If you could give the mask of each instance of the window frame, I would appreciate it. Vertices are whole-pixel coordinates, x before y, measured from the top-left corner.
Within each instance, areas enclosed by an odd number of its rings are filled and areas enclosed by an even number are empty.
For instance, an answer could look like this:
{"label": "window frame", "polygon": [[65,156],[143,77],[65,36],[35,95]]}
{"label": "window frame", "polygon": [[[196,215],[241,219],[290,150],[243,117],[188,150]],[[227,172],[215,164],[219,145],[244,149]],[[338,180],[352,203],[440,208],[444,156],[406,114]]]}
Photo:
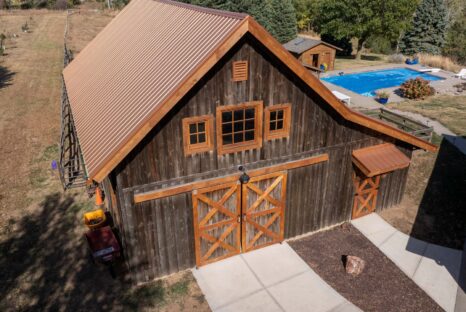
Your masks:
{"label": "window frame", "polygon": [[[240,152],[241,151],[254,149],[262,147],[262,137],[263,115],[263,101],[254,101],[252,102],[247,102],[238,104],[221,106],[217,106],[216,111],[216,127],[217,147],[217,151],[219,155],[230,153]],[[223,143],[222,120],[222,114],[223,112],[239,110],[240,109],[246,109],[249,108],[255,108],[254,131],[254,140],[248,141],[244,141],[239,143],[235,143],[224,145]]]}
{"label": "window frame", "polygon": [[[265,114],[264,129],[264,140],[271,140],[283,138],[288,138],[290,134],[291,118],[291,111],[292,107],[290,103],[284,104],[279,104],[268,106],[264,109]],[[271,112],[280,110],[283,110],[284,113],[283,118],[283,129],[275,130],[270,130],[270,118]]]}
{"label": "window frame", "polygon": [[[210,115],[197,116],[184,118],[182,120],[183,140],[183,144],[184,152],[185,156],[214,150],[214,116],[210,114]],[[201,143],[190,144],[190,135],[189,126],[194,123],[199,123],[204,121],[205,125],[205,130],[206,142]]]}

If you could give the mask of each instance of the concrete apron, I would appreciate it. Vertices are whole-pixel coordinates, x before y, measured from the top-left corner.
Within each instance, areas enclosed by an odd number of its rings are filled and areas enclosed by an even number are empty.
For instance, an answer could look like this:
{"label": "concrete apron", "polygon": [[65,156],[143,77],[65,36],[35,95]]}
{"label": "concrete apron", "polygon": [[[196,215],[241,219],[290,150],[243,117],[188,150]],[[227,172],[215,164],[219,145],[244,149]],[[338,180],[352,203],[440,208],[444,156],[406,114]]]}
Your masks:
{"label": "concrete apron", "polygon": [[435,301],[441,307],[448,312],[455,312],[455,307],[458,288],[458,281],[460,276],[461,250],[457,250],[428,243],[411,237],[397,230],[375,213],[351,221],[353,225],[375,245],[409,277]]}
{"label": "concrete apron", "polygon": [[194,275],[212,311],[331,311],[362,311],[349,302],[333,289],[312,270],[287,243],[283,242],[282,244],[277,244],[257,250],[239,255],[192,270]]}

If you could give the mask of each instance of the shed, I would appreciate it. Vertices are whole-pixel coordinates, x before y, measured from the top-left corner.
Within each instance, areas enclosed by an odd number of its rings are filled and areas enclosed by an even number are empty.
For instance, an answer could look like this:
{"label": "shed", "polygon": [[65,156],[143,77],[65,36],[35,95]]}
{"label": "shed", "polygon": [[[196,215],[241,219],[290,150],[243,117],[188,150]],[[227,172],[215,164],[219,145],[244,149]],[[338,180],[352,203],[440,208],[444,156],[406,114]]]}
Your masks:
{"label": "shed", "polygon": [[[406,181],[408,164],[387,162],[380,171],[374,170],[367,153],[356,151],[378,145],[377,155],[390,151],[406,162],[414,149],[436,150],[436,146],[394,127],[351,110],[343,104],[295,58],[252,18],[246,15],[208,9],[167,0],[132,0],[121,12],[64,70],[64,99],[70,108],[88,180],[103,188],[107,208],[120,235],[129,271],[134,282],[139,283],[195,266],[201,266],[351,219],[376,210],[387,209],[400,202]],[[360,168],[367,168],[368,176]]]}
{"label": "shed", "polygon": [[335,61],[336,50],[342,51],[342,49],[340,48],[320,40],[302,37],[298,37],[283,45],[286,49],[297,58],[304,64],[316,68],[321,68],[321,65],[325,66],[327,70],[333,70]]}

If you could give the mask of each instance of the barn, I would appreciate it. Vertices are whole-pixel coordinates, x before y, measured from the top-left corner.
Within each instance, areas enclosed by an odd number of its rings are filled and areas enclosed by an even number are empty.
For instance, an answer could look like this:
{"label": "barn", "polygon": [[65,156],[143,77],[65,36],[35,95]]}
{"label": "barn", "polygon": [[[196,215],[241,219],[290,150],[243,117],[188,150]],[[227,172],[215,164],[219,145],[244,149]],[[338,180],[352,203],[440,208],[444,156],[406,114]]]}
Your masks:
{"label": "barn", "polygon": [[298,37],[284,44],[285,49],[286,49],[304,64],[311,67],[316,68],[321,68],[322,65],[326,70],[334,70],[336,51],[342,51],[342,49],[326,42],[320,40],[302,37]]}
{"label": "barn", "polygon": [[387,124],[354,111],[344,105],[251,17],[241,14],[208,9],[166,0],[133,0],[63,71],[65,87],[64,99],[70,108],[87,180],[104,189],[106,205],[121,239],[129,272],[135,283],[142,283],[180,270],[204,265],[314,231],[396,205],[402,198],[412,151],[416,149],[435,150],[436,146]]}

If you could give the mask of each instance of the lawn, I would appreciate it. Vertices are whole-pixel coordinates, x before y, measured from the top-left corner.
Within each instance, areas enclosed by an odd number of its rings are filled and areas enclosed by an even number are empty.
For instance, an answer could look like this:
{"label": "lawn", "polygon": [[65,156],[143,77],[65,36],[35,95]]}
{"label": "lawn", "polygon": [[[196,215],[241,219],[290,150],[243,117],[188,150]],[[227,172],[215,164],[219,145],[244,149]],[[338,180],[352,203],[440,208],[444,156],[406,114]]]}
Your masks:
{"label": "lawn", "polygon": [[[439,151],[435,153],[420,151],[414,153],[409,172],[405,195],[400,205],[382,212],[381,216],[401,231],[414,237],[437,244],[459,249],[463,246],[466,235],[466,213],[464,209],[466,180],[466,156],[446,140],[438,140]],[[421,101],[406,101],[396,104],[392,104],[388,106],[399,110],[417,113],[438,121],[455,133],[461,136],[466,136],[466,96],[455,96],[444,95],[432,97]]]}
{"label": "lawn", "polygon": [[[51,161],[58,159],[59,154],[61,74],[63,66],[63,37],[66,18],[66,12],[41,10],[0,12],[0,22],[3,32],[7,35],[5,56],[0,56],[0,161],[0,271],[0,311],[90,311],[101,310],[124,311],[209,311],[208,306],[190,271],[179,273],[158,281],[136,288],[126,281],[123,267],[118,267],[118,278],[113,280],[106,268],[93,265],[89,261],[87,247],[83,238],[85,229],[82,223],[83,213],[94,208],[83,189],[79,189],[63,192],[57,173],[51,169]],[[110,21],[115,12],[81,10],[70,17],[70,35],[68,43],[76,54]],[[21,28],[27,21],[29,32],[22,32]]]}
{"label": "lawn", "polygon": [[363,67],[367,67],[387,64],[386,56],[381,54],[373,54],[369,53],[362,56],[360,60],[355,60],[353,56],[345,57],[337,56],[335,62],[335,70],[346,70],[359,68]]}
{"label": "lawn", "polygon": [[398,103],[392,103],[388,104],[388,107],[397,109],[403,111],[414,112],[438,121],[459,136],[466,136],[466,96],[441,95],[428,98],[424,100],[416,101],[406,101]]}

